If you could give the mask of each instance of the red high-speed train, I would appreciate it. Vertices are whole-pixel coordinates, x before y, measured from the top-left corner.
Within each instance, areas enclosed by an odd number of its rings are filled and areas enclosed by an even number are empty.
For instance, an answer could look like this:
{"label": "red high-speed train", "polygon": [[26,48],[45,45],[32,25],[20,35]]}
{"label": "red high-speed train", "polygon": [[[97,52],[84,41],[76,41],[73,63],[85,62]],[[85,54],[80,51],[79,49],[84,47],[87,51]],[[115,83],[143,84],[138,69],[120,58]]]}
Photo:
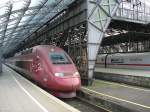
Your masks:
{"label": "red high-speed train", "polygon": [[71,59],[64,50],[55,46],[45,45],[40,45],[21,52],[17,54],[13,57],[8,59],[8,62],[15,66],[15,70],[16,69],[22,72],[29,78],[30,78],[35,81],[40,85],[45,88],[50,90],[52,94],[58,97],[67,98],[75,97],[76,95],[76,90],[78,90],[79,89],[81,85],[80,76],[78,71],[75,66],[75,65]]}

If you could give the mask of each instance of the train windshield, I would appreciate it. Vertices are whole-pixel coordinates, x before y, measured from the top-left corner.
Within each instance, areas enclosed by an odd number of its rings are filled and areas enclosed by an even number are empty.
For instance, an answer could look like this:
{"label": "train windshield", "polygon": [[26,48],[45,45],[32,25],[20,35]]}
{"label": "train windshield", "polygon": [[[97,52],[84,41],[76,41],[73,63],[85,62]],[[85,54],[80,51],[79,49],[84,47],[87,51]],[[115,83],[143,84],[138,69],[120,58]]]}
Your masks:
{"label": "train windshield", "polygon": [[61,52],[53,52],[51,53],[50,54],[50,59],[51,59],[53,64],[70,64],[71,62],[69,58],[67,57],[65,53]]}

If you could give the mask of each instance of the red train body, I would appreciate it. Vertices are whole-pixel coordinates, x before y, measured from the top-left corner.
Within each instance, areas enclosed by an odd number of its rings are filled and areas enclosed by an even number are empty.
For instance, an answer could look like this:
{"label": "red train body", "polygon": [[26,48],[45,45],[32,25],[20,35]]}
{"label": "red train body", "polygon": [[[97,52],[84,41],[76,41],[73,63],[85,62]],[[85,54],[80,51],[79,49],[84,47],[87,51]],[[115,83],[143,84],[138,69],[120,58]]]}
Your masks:
{"label": "red train body", "polygon": [[21,70],[26,74],[26,76],[37,82],[37,83],[45,88],[50,90],[55,96],[65,98],[70,98],[76,96],[76,90],[78,90],[80,88],[81,84],[80,77],[79,73],[76,68],[75,65],[69,56],[60,48],[54,46],[44,45],[39,45],[24,51],[23,51],[19,54],[18,54],[14,57],[9,59],[9,62],[14,65]]}

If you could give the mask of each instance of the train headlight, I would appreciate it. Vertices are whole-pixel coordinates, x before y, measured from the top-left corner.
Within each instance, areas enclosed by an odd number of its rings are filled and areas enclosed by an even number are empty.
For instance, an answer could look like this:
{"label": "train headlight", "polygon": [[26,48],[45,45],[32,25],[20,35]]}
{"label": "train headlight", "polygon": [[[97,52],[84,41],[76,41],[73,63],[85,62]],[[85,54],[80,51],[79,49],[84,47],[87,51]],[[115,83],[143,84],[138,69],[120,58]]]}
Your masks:
{"label": "train headlight", "polygon": [[60,77],[64,77],[64,73],[55,73],[55,76]]}
{"label": "train headlight", "polygon": [[79,72],[76,72],[72,75],[75,76],[79,76]]}

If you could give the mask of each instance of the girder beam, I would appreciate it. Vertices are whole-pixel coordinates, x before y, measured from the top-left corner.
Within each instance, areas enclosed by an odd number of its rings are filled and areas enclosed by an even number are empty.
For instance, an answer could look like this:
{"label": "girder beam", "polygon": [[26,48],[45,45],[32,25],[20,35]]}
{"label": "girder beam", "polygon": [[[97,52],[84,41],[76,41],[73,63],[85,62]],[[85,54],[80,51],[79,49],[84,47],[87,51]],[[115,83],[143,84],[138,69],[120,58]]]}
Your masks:
{"label": "girder beam", "polygon": [[4,24],[2,28],[4,32],[3,31],[1,38],[2,38],[2,42],[3,41],[5,37],[5,33],[6,33],[9,20],[11,14],[12,8],[12,4],[10,3],[8,3],[7,10],[6,9],[7,16],[5,16],[5,22],[2,24]]}
{"label": "girder beam", "polygon": [[7,34],[7,39],[11,38],[13,34],[16,30],[16,27],[17,29],[20,22],[21,21],[23,16],[27,10],[31,2],[31,0],[28,0],[28,2],[26,1],[23,8],[24,10],[20,13],[18,18],[16,22],[15,23],[14,28],[11,32],[10,34],[9,32],[9,37]]}
{"label": "girder beam", "polygon": [[[22,25],[17,27],[16,30],[18,33],[18,29],[19,30],[23,30],[27,28],[32,28],[41,26],[41,25],[45,23],[38,23],[40,24],[35,23],[31,23],[33,24]],[[7,28],[7,31],[10,31],[14,29],[16,27],[10,27],[12,28]],[[0,35],[4,32],[6,31],[4,30],[0,30]],[[24,29],[22,29],[22,28],[23,28]]]}

